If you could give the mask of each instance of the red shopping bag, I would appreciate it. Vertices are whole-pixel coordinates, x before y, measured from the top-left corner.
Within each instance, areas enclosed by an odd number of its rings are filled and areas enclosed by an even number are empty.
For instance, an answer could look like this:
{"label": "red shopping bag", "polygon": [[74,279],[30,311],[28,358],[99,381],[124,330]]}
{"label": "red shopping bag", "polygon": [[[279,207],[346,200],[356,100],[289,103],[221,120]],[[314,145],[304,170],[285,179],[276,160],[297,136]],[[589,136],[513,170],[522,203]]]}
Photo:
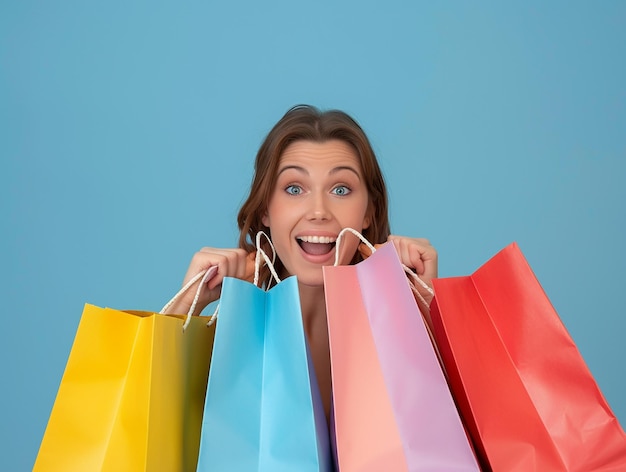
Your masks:
{"label": "red shopping bag", "polygon": [[331,356],[335,436],[339,468],[342,472],[417,471],[478,471],[478,465],[445,379],[425,325],[394,247],[389,242],[364,261],[356,265],[323,267]]}
{"label": "red shopping bag", "polygon": [[603,396],[575,345],[515,242],[504,249],[470,276],[434,279],[435,299],[431,306],[431,323],[455,398],[481,458],[487,461],[494,471],[607,471],[626,471],[626,436]]}

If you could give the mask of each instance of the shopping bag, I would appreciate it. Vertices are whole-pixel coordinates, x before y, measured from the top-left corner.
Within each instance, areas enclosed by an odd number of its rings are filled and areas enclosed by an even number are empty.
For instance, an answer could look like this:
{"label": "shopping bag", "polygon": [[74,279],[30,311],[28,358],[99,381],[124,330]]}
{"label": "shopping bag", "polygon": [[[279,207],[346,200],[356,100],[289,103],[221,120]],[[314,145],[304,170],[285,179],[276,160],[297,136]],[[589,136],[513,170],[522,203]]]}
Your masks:
{"label": "shopping bag", "polygon": [[626,471],[626,436],[604,398],[574,343],[517,245],[513,242],[470,276],[436,279],[434,283],[435,296],[430,315],[434,334],[445,365],[453,392],[480,456],[496,471]]}
{"label": "shopping bag", "polygon": [[207,318],[134,311],[121,311],[87,304],[84,308],[74,341],[33,470],[46,472],[57,471],[189,471],[196,469],[205,392],[215,327],[207,327]]}
{"label": "shopping bag", "polygon": [[297,280],[292,276],[266,291],[247,281],[227,277],[223,280],[214,348],[207,389],[197,471],[237,472],[330,471],[332,466],[329,449],[328,430],[318,387],[303,327]]}
{"label": "shopping bag", "polygon": [[408,283],[407,277],[392,243],[386,243],[364,261],[351,266],[329,266],[323,268],[332,367],[334,430],[339,468],[342,472],[387,471],[479,471],[477,462],[453,400],[424,322]]}

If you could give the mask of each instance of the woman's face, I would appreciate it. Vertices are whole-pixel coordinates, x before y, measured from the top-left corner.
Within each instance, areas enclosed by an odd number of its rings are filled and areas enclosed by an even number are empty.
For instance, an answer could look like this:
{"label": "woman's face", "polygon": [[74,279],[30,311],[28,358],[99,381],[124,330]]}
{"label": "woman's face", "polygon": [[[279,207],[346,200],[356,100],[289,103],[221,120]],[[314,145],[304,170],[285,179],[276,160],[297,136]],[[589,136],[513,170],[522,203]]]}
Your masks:
{"label": "woman's face", "polygon": [[[287,147],[281,156],[276,183],[266,213],[263,217],[263,224],[270,228],[271,238],[279,257],[290,275],[297,275],[299,282],[308,285],[323,285],[322,266],[334,264],[336,238],[343,228],[350,227],[360,232],[369,226],[368,209],[368,194],[358,157],[350,145],[340,140],[332,140],[321,143],[303,140],[294,142]],[[353,236],[346,235],[341,241],[341,263],[347,263],[352,259],[359,241]]]}

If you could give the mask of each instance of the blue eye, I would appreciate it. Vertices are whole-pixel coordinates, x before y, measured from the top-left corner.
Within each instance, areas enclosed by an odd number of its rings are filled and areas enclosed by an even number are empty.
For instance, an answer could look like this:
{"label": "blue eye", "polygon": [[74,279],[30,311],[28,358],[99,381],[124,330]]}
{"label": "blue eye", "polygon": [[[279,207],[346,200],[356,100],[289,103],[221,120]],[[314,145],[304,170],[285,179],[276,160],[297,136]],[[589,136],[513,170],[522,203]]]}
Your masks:
{"label": "blue eye", "polygon": [[343,196],[348,195],[351,191],[348,187],[343,185],[339,185],[332,190],[332,193],[338,196]]}
{"label": "blue eye", "polygon": [[300,186],[294,185],[288,185],[285,190],[288,194],[293,195],[299,195],[302,193],[302,189]]}

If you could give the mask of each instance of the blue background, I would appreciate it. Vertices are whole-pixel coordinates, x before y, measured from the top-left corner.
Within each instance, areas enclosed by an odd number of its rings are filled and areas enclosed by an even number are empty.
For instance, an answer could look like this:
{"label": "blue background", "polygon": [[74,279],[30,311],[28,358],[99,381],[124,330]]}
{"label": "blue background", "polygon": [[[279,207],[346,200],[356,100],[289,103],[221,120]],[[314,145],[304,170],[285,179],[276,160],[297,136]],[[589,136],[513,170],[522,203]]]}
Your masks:
{"label": "blue background", "polygon": [[0,349],[2,368],[0,463],[1,470],[29,470],[34,462],[85,302],[119,308],[159,310],[178,288],[192,254],[203,245],[234,247],[237,233],[235,217],[251,179],[254,154],[266,133],[290,106],[300,103],[347,110],[360,122],[373,141],[390,188],[393,233],[429,238],[440,252],[440,276],[468,275],[508,243],[517,240],[622,424],[626,421],[624,272],[626,204],[626,3],[619,1],[442,2],[394,1],[138,2],[107,1],[0,2],[0,102],[2,322]]}

